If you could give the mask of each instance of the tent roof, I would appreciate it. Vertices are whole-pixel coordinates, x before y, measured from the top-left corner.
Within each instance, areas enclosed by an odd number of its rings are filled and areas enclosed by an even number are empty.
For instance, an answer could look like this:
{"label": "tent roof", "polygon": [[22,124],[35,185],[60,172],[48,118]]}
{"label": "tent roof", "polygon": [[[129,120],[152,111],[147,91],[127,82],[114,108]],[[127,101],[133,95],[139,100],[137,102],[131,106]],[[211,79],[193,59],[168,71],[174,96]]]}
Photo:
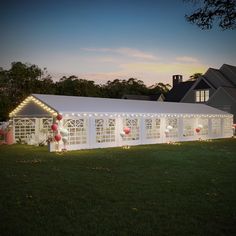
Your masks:
{"label": "tent roof", "polygon": [[228,115],[230,114],[225,112],[203,104],[181,103],[164,102],[135,100],[117,99],[90,97],[69,96],[53,95],[32,94],[32,96],[44,103],[58,112],[63,114],[68,113],[152,113],[175,114],[199,114]]}

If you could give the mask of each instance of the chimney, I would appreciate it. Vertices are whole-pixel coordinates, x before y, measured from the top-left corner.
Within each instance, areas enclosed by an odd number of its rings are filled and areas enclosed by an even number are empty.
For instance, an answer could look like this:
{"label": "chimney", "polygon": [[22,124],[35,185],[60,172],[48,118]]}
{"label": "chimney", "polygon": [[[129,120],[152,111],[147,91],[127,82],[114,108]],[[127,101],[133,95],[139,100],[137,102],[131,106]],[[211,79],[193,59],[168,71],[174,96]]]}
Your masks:
{"label": "chimney", "polygon": [[172,78],[173,87],[174,87],[178,84],[182,82],[183,78],[183,76],[181,75],[173,75]]}

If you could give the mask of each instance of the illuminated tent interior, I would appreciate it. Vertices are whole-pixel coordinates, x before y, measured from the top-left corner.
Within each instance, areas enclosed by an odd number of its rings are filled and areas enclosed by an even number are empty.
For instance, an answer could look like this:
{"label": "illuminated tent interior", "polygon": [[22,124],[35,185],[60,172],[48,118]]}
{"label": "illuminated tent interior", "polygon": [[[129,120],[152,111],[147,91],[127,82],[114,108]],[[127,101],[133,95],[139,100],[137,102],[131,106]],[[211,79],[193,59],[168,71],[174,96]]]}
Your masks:
{"label": "illuminated tent interior", "polygon": [[233,115],[203,104],[179,103],[148,101],[86,97],[79,97],[54,95],[32,94],[10,113],[10,117],[13,122],[13,133],[15,142],[24,142],[28,144],[37,145],[48,142],[50,145],[50,151],[54,151],[64,149],[70,150],[87,149],[117,146],[122,146],[183,141],[211,139],[231,137],[233,134],[232,128],[233,120]]}

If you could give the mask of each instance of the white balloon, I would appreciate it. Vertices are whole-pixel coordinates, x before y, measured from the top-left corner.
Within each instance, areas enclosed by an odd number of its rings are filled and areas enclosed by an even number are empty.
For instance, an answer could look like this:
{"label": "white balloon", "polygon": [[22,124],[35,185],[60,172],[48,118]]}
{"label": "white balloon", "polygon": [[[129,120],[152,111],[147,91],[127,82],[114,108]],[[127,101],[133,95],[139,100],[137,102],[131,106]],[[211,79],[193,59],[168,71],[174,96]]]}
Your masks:
{"label": "white balloon", "polygon": [[167,128],[168,130],[172,130],[174,128],[170,125],[168,125]]}
{"label": "white balloon", "polygon": [[66,143],[68,142],[68,138],[67,137],[63,137],[62,140],[65,144]]}
{"label": "white balloon", "polygon": [[59,130],[61,135],[64,137],[64,136],[68,136],[69,132],[68,130],[64,128],[60,128]]}
{"label": "white balloon", "polygon": [[198,128],[202,129],[203,127],[204,126],[200,124],[199,123]]}
{"label": "white balloon", "polygon": [[171,130],[167,129],[166,128],[165,133],[169,133],[170,131]]}
{"label": "white balloon", "polygon": [[125,132],[123,131],[120,133],[121,137],[124,137],[125,136]]}

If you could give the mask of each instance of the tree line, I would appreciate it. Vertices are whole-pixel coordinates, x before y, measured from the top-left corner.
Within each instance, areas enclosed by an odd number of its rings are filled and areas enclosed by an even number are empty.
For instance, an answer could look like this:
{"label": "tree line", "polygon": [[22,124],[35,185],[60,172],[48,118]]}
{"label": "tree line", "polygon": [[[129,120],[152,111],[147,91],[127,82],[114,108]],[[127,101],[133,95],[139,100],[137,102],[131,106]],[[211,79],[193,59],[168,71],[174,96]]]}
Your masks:
{"label": "tree line", "polygon": [[158,83],[149,87],[145,85],[143,81],[135,78],[131,78],[124,80],[116,79],[112,81],[108,81],[104,84],[96,84],[93,80],[80,79],[73,75],[68,77],[64,76],[58,81],[54,82],[52,78],[45,68],[41,70],[37,65],[19,62],[13,62],[10,69],[6,70],[0,67],[0,121],[8,120],[8,114],[24,99],[28,96],[33,93],[61,95],[80,96],[100,97],[109,98],[121,98],[124,94],[147,95],[151,95],[159,93],[163,93],[165,95],[169,90],[171,86],[168,84]]}

